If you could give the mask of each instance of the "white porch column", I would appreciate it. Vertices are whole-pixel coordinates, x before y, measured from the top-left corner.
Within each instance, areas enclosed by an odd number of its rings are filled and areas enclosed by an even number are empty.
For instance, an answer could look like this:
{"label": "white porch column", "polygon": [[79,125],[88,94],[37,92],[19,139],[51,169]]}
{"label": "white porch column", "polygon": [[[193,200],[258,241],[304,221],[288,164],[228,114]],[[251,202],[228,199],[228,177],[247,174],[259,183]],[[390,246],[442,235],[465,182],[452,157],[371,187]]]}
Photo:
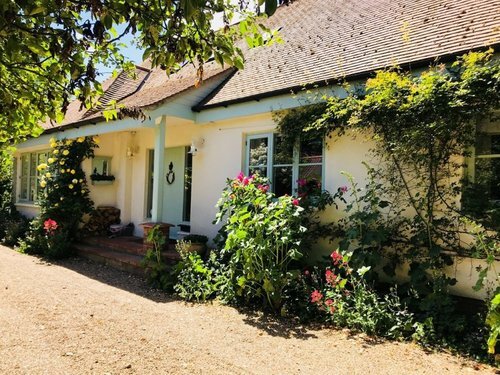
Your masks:
{"label": "white porch column", "polygon": [[163,213],[163,182],[165,167],[164,169],[165,151],[166,123],[166,119],[164,116],[158,125],[155,128],[154,159],[153,182],[152,212],[152,222],[161,222]]}

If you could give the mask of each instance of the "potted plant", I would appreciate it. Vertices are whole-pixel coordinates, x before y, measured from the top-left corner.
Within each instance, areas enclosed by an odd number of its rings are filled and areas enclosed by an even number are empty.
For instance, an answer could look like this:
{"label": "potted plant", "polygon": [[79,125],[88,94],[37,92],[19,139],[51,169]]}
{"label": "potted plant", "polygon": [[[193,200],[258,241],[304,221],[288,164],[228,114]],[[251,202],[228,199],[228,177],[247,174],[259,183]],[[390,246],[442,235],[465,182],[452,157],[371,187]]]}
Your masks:
{"label": "potted plant", "polygon": [[206,245],[208,241],[208,237],[203,235],[193,234],[189,234],[182,239],[182,240],[190,245],[187,248],[187,250],[193,252],[197,252],[198,254],[202,254],[204,253],[206,249]]}

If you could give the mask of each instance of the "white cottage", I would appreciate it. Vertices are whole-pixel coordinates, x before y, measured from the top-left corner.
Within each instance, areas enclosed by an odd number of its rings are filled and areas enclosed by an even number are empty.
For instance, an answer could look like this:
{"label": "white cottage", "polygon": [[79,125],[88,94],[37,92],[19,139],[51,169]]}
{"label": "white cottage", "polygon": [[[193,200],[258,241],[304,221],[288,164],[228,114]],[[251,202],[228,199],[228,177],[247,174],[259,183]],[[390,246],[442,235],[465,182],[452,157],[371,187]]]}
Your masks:
{"label": "white cottage", "polygon": [[[219,66],[213,62],[206,63],[204,83],[195,88],[196,70],[189,64],[170,77],[145,63],[136,67],[136,80],[123,73],[105,83],[106,92],[101,99],[103,106],[113,100],[126,109],[139,109],[145,114],[142,120],[130,118],[122,110],[123,119],[106,122],[101,109],[79,111],[80,103],[72,103],[62,124],[46,124],[44,134],[18,145],[16,156],[16,207],[27,216],[37,215],[37,172],[35,167],[48,149],[50,138],[75,138],[80,136],[99,135],[101,142],[95,159],[86,161],[83,168],[89,176],[93,172],[115,176],[115,181],[90,185],[91,196],[97,206],[112,206],[121,209],[121,222],[136,224],[135,235],[142,235],[140,224],[147,221],[173,223],[170,237],[175,238],[181,229],[213,237],[218,229],[211,224],[216,212],[215,206],[227,178],[254,169],[250,157],[255,147],[264,150],[265,158],[260,161],[259,169],[270,178],[274,191],[281,194],[295,192],[297,178],[314,176],[322,181],[325,189],[334,191],[346,182],[340,174],[341,170],[350,171],[361,184],[366,174],[361,162],[365,159],[372,140],[344,138],[326,146],[322,139],[297,147],[289,161],[277,164],[272,153],[279,145],[272,116],[273,111],[295,107],[321,100],[324,94],[335,95],[342,92],[336,84],[339,79],[361,82],[378,69],[395,65],[418,71],[436,60],[446,62],[466,52],[500,45],[500,0],[403,0],[396,2],[388,0],[371,1],[359,0],[299,0],[281,8],[268,20],[269,27],[279,29],[284,43],[245,51],[245,70]],[[500,124],[490,124],[491,144],[500,144]],[[500,159],[492,150],[492,158]]]}

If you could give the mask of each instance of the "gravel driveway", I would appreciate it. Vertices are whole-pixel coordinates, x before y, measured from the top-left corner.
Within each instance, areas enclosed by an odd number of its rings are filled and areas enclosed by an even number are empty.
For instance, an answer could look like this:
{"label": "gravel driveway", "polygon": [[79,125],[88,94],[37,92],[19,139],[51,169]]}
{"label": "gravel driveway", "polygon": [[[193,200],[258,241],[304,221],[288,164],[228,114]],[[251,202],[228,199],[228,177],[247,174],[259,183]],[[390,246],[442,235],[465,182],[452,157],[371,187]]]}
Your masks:
{"label": "gravel driveway", "polygon": [[264,316],[243,314],[232,308],[216,304],[192,305],[171,299],[149,288],[142,280],[88,261],[73,259],[55,264],[48,264],[34,257],[19,254],[0,245],[0,374],[141,374],[183,373],[225,374],[425,374],[494,373],[493,369],[444,353],[427,353],[412,343],[377,342],[362,336],[350,336],[347,331],[303,329],[266,320]]}

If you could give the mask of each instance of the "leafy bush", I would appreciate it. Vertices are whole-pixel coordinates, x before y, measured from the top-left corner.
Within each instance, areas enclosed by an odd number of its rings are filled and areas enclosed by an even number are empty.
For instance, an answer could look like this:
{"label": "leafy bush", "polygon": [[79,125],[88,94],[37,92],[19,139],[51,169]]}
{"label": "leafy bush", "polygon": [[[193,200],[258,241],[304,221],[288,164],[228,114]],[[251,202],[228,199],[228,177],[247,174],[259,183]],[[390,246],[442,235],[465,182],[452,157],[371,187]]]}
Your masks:
{"label": "leafy bush", "polygon": [[227,185],[217,205],[219,209],[216,222],[224,221],[224,229],[228,235],[220,255],[228,260],[228,285],[224,290],[232,292],[224,298],[241,298],[247,302],[255,303],[278,311],[282,304],[282,292],[289,279],[288,268],[291,262],[302,258],[301,245],[306,228],[302,226],[302,220],[301,215],[303,208],[299,206],[299,199],[288,196],[276,197],[269,190],[268,181],[257,175],[247,177],[241,173],[235,180],[228,180]]}
{"label": "leafy bush", "polygon": [[140,265],[145,268],[150,284],[155,287],[164,290],[172,290],[173,287],[176,281],[176,271],[175,267],[170,267],[163,261],[162,254],[166,241],[166,237],[161,230],[160,226],[156,224],[149,232],[147,236],[147,241],[150,245]]}
{"label": "leafy bush", "polygon": [[21,241],[25,238],[30,226],[30,220],[25,217],[14,211],[6,218],[2,220],[2,227],[3,233],[0,237],[7,246],[15,246],[19,245]]}
{"label": "leafy bush", "polygon": [[415,323],[414,316],[400,299],[395,290],[391,290],[382,297],[378,295],[376,291],[369,287],[363,277],[365,273],[369,271],[369,267],[364,267],[355,271],[350,265],[350,254],[343,255],[338,251],[334,251],[331,255],[331,263],[324,271],[323,275],[307,273],[308,279],[312,282],[309,301],[317,310],[317,315],[322,316],[324,320],[341,327],[347,327],[354,330],[396,339],[403,338],[408,338],[415,334]]}
{"label": "leafy bush", "polygon": [[[183,241],[179,241],[176,247],[181,256],[182,260],[177,267],[178,272],[177,277],[177,282],[174,287],[174,289],[180,297],[188,301],[196,300],[197,302],[204,301],[214,296],[218,288],[217,282],[216,271],[210,267],[210,262],[204,262],[200,255],[195,252],[188,251],[190,244]],[[215,257],[214,253],[211,257]]]}
{"label": "leafy bush", "polygon": [[497,293],[490,303],[488,314],[486,318],[486,323],[490,330],[490,334],[488,340],[488,353],[493,354],[497,352],[496,348],[497,346],[498,338],[500,335],[500,293]]}

